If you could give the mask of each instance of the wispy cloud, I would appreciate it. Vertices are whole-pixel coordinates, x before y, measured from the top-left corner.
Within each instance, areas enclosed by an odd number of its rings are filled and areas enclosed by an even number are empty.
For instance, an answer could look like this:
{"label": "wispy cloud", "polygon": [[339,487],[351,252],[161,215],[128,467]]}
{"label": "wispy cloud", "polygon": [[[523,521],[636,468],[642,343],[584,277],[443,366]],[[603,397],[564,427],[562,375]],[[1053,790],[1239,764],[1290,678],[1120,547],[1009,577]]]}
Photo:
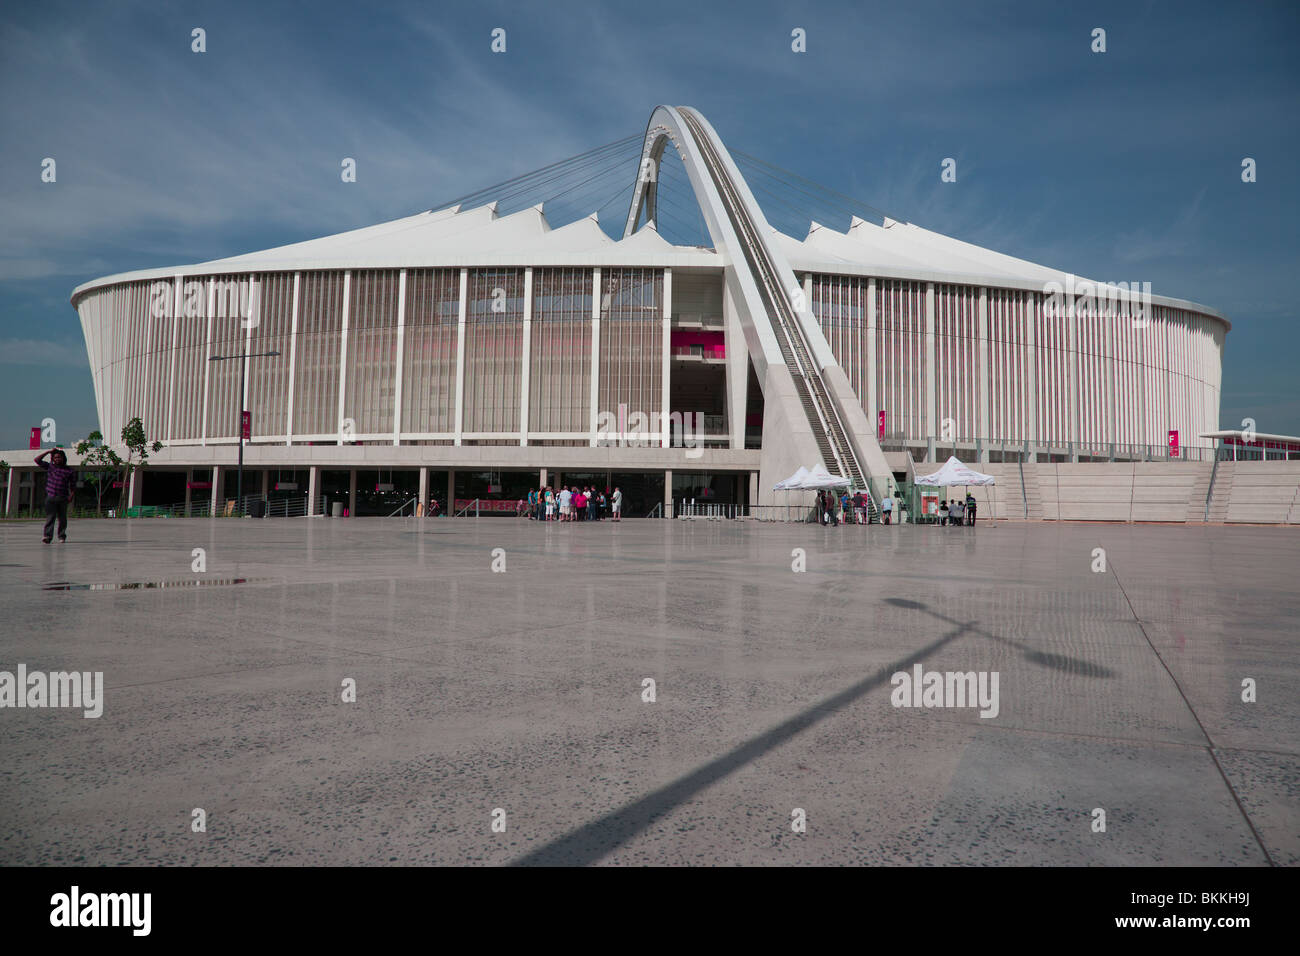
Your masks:
{"label": "wispy cloud", "polygon": [[0,340],[0,364],[75,367],[88,366],[87,352],[83,343],[72,343],[50,340],[5,338]]}

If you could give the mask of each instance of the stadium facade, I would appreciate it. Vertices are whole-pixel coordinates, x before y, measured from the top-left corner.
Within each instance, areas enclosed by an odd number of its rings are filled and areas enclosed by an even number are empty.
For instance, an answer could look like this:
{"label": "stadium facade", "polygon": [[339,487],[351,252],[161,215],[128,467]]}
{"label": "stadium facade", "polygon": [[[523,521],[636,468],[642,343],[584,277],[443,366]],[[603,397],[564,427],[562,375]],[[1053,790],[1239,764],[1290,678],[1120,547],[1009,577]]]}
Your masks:
{"label": "stadium facade", "polygon": [[[1229,321],[1210,308],[1132,287],[1095,283],[897,221],[853,219],[845,232],[814,223],[802,241],[772,229],[725,146],[704,117],[689,108],[658,107],[647,126],[623,237],[611,239],[592,216],[552,229],[541,206],[499,216],[497,204],[446,208],[332,236],[213,262],[110,276],[81,285],[71,295],[85,334],[102,432],[113,437],[136,415],[165,446],[151,470],[183,475],[185,499],[215,475],[215,498],[227,495],[243,405],[251,412],[247,490],[280,486],[319,496],[344,481],[354,510],[359,486],[454,499],[513,497],[524,487],[561,480],[632,487],[634,507],[690,498],[756,503],[773,500],[771,486],[803,465],[823,464],[878,497],[914,463],[956,454],[974,461],[1148,459],[1178,432],[1183,453],[1218,425],[1222,352]],[[712,246],[673,246],[656,229],[658,169],[669,147],[680,157]],[[208,361],[245,352],[279,355],[246,360],[244,397],[238,361]],[[177,497],[178,484],[148,497]]]}

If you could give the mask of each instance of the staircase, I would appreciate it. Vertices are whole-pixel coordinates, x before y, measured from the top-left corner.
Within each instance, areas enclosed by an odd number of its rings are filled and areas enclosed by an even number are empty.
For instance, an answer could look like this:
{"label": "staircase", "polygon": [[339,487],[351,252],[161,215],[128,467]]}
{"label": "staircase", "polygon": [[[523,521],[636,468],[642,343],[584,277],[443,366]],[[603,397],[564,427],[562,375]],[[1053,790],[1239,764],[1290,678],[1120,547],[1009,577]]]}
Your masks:
{"label": "staircase", "polygon": [[1039,476],[1036,464],[1032,463],[1022,463],[1021,470],[1026,520],[1042,521],[1044,514],[1043,501],[1039,481]]}
{"label": "staircase", "polygon": [[1207,501],[1211,488],[1211,479],[1215,476],[1217,463],[1200,466],[1200,472],[1189,494],[1186,516],[1186,523],[1202,523],[1206,522]]}
{"label": "staircase", "polygon": [[1220,462],[1215,472],[1213,485],[1207,493],[1211,495],[1206,520],[1210,523],[1223,524],[1227,518],[1228,507],[1231,497],[1235,468],[1235,464],[1230,462]]}
{"label": "staircase", "polygon": [[816,445],[827,470],[845,476],[854,490],[861,490],[868,499],[869,522],[879,521],[879,509],[853,445],[808,344],[796,310],[780,280],[777,267],[766,246],[764,223],[759,223],[749,214],[709,136],[689,109],[682,109],[681,115],[698,145],[734,230],[738,236],[747,265],[755,280],[784,362],[789,371]]}

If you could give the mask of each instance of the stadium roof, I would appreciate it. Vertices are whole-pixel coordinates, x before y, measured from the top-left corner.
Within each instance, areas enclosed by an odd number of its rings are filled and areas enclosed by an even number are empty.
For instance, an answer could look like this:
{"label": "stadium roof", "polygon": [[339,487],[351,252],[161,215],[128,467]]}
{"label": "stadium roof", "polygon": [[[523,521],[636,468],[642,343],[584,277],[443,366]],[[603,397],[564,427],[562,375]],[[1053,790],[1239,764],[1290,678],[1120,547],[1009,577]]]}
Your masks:
{"label": "stadium roof", "polygon": [[[722,267],[728,257],[706,247],[672,245],[649,223],[627,238],[615,241],[601,229],[595,213],[553,229],[540,204],[500,217],[494,202],[468,209],[454,206],[332,235],[242,255],[183,266],[136,271],[96,279],[75,288],[72,301],[91,289],[121,282],[171,278],[177,276],[316,270],[470,267],[569,266]],[[801,271],[836,273],[1043,291],[1046,283],[1082,282],[1063,272],[957,240],[910,224],[887,219],[880,226],[853,216],[845,232],[814,222],[802,241],[772,229],[792,268]],[[1200,304],[1154,295],[1152,302],[1209,315],[1230,326],[1225,317]]]}

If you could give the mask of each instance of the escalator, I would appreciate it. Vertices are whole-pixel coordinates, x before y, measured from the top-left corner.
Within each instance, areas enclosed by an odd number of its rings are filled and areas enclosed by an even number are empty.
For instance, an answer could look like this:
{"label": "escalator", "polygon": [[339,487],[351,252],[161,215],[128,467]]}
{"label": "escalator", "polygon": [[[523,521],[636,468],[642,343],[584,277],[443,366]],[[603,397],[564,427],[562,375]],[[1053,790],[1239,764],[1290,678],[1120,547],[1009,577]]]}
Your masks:
{"label": "escalator", "polygon": [[862,491],[869,501],[870,521],[877,521],[880,513],[863,469],[808,343],[793,300],[798,291],[785,289],[769,248],[766,224],[755,223],[720,157],[710,136],[691,109],[681,107],[679,112],[696,143],[740,244],[751,273],[755,280],[784,361],[788,368],[826,468],[847,478],[854,489]]}

